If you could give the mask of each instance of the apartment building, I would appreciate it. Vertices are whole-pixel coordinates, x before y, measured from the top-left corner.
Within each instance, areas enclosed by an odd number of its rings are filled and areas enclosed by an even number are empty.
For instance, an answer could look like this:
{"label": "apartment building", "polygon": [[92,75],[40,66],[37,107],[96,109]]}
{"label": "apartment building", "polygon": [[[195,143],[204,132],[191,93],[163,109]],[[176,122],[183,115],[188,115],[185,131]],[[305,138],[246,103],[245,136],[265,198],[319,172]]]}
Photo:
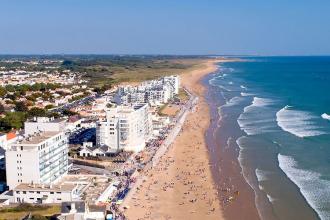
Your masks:
{"label": "apartment building", "polygon": [[154,80],[146,81],[142,83],[138,86],[127,86],[119,87],[116,94],[114,98],[114,102],[125,105],[137,103],[148,103],[152,105],[160,105],[168,102],[172,98],[179,93],[179,87],[180,83],[179,76],[167,76],[169,77],[164,77],[158,80]]}
{"label": "apartment building", "polygon": [[27,135],[26,137],[19,139],[8,147],[5,154],[6,162],[7,184],[11,190],[20,184],[26,183],[27,184],[53,184],[60,180],[62,176],[66,174],[68,170],[68,148],[66,135],[61,131],[45,131],[43,132],[35,133],[32,135]]}
{"label": "apartment building", "polygon": [[149,112],[149,108],[148,104],[138,104],[131,106],[119,106],[112,108],[108,109],[106,119],[98,122],[96,130],[96,138],[97,146],[109,146],[109,152],[117,152],[121,150],[138,152],[144,149],[146,140],[150,137],[152,129],[151,126],[152,125],[150,116]]}

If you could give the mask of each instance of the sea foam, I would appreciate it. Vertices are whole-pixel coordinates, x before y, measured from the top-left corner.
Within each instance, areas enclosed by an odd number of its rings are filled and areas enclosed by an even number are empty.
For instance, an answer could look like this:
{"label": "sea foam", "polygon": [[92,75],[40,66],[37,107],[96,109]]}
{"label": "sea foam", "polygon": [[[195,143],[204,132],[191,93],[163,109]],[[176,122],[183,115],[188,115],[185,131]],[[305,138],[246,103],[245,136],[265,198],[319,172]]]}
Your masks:
{"label": "sea foam", "polygon": [[[274,126],[273,124],[275,120],[273,116],[269,114],[269,110],[266,108],[268,107],[274,103],[274,101],[270,99],[264,98],[254,97],[252,102],[251,105],[245,107],[243,113],[238,117],[237,121],[240,127],[246,134],[250,135],[254,135],[273,131]],[[260,112],[265,112],[265,114],[260,114]]]}
{"label": "sea foam", "polygon": [[242,92],[239,94],[242,96],[253,96],[255,94]]}
{"label": "sea foam", "polygon": [[309,204],[317,213],[321,219],[330,219],[330,214],[325,210],[320,207],[328,207],[328,200],[330,197],[330,181],[322,179],[320,174],[316,172],[301,169],[297,168],[297,163],[292,157],[284,155],[279,154],[278,156],[279,166],[288,177],[293,182],[299,187],[300,191],[306,200]]}
{"label": "sea foam", "polygon": [[318,118],[317,117],[308,112],[299,110],[293,110],[291,106],[286,106],[280,110],[276,113],[276,119],[278,126],[282,128],[282,130],[286,131],[298,137],[306,137],[322,135],[322,134],[326,134],[325,132],[321,130],[323,128],[319,126],[313,121]]}
{"label": "sea foam", "polygon": [[321,116],[323,119],[330,120],[330,115],[329,115],[325,113],[324,112]]}

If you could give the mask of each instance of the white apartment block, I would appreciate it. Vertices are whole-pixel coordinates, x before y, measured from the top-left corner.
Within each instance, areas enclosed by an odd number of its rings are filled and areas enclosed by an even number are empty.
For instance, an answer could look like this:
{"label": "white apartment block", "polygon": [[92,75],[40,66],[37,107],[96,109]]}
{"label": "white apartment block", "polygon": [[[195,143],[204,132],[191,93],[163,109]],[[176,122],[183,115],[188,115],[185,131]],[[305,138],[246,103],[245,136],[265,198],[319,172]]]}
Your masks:
{"label": "white apartment block", "polygon": [[133,103],[148,103],[152,105],[160,105],[168,102],[172,98],[179,93],[179,87],[180,83],[179,76],[167,76],[169,77],[164,77],[158,80],[145,81],[138,86],[132,87],[134,86],[129,86],[119,87],[115,96],[114,101],[118,104],[122,104],[127,105]]}
{"label": "white apartment block", "polygon": [[138,104],[133,106],[119,106],[112,108],[107,111],[107,116],[105,120],[98,122],[96,130],[96,138],[97,146],[108,146],[110,152],[117,152],[121,150],[129,151],[138,152],[144,149],[146,140],[150,137],[152,129],[151,117],[150,117],[148,104]]}
{"label": "white apartment block", "polygon": [[63,131],[46,131],[44,132],[34,133],[34,135],[29,135],[25,138],[19,139],[14,143],[10,145],[6,152],[6,162],[7,184],[11,190],[20,184],[24,183],[29,184],[52,184],[57,182],[60,178],[68,172],[68,151],[67,138]]}
{"label": "white apartment block", "polygon": [[162,78],[163,80],[163,82],[168,82],[170,84],[174,94],[178,94],[179,92],[180,80],[179,76],[175,75],[171,75],[173,76],[167,76]]}

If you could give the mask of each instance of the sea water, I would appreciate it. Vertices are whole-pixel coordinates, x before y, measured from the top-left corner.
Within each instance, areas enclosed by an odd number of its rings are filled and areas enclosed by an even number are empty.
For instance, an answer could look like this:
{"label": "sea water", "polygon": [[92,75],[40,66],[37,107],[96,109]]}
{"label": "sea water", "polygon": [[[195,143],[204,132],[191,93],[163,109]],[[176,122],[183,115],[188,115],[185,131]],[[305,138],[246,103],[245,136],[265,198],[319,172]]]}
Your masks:
{"label": "sea water", "polygon": [[[330,219],[330,57],[245,57],[242,62],[235,62],[221,63],[218,72],[214,73],[209,81],[210,86],[217,87],[219,98],[225,100],[224,104],[218,107],[219,115],[222,121],[229,120],[232,124],[226,123],[221,128],[224,132],[236,128],[240,130],[233,135],[227,134],[227,139],[235,137],[239,155],[239,160],[244,176],[251,187],[255,192],[255,197],[264,199],[256,199],[256,206],[260,209],[267,203],[272,206],[272,219]],[[267,219],[270,213],[266,214],[259,210],[260,218]]]}

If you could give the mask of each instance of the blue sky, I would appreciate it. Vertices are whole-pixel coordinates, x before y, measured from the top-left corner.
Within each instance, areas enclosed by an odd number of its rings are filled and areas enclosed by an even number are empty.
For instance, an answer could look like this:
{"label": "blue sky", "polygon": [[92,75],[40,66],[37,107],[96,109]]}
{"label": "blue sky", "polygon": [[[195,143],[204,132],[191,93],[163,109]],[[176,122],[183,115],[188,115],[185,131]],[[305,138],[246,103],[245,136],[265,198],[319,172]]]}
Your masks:
{"label": "blue sky", "polygon": [[202,0],[198,1],[188,0],[31,0],[0,0],[0,54],[31,54],[74,53],[119,54],[231,54],[276,55],[321,55],[330,54],[330,0]]}

